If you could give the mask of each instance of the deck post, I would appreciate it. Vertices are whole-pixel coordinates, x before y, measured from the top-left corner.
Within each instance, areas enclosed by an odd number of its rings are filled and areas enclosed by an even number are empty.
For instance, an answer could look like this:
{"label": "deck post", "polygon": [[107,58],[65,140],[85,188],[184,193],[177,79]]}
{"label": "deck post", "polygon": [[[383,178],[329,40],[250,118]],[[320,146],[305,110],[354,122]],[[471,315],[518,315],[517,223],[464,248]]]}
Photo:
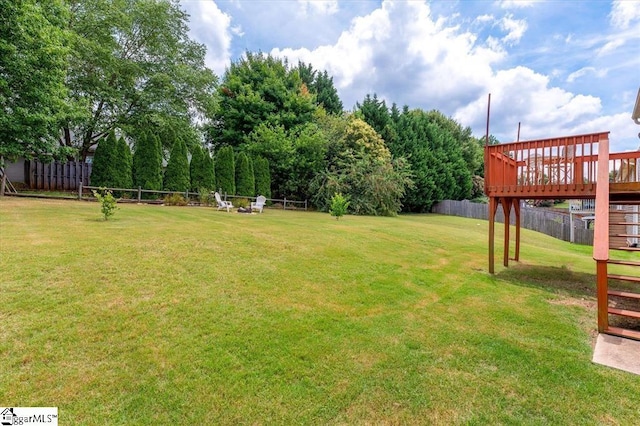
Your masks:
{"label": "deck post", "polygon": [[510,231],[510,215],[512,199],[508,198],[501,198],[501,204],[503,209],[504,217],[504,244],[503,263],[505,267],[508,267],[509,257]]}
{"label": "deck post", "polygon": [[489,274],[495,274],[494,259],[495,235],[495,215],[497,207],[497,201],[495,197],[489,197],[489,260]]}
{"label": "deck post", "polygon": [[597,260],[597,271],[596,275],[597,285],[598,329],[599,333],[605,332],[608,328],[608,288],[607,265],[607,261],[603,260]]}
{"label": "deck post", "polygon": [[520,199],[514,197],[513,202],[516,224],[515,223],[516,228],[515,254],[514,260],[519,262],[520,252],[520,232],[521,228],[520,215],[521,211],[520,206]]}

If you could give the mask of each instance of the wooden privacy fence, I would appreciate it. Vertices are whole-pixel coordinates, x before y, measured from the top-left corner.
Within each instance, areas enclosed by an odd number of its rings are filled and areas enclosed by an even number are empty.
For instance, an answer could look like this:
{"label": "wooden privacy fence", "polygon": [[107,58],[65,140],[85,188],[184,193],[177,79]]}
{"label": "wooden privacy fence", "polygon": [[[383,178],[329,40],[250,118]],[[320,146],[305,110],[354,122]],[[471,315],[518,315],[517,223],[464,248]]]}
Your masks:
{"label": "wooden privacy fence", "polygon": [[[543,233],[558,239],[566,241],[570,241],[571,234],[570,215],[543,209],[524,207],[521,210],[521,227]],[[462,201],[444,200],[433,207],[431,212],[440,214],[487,220],[489,215],[488,210],[488,204],[474,203],[467,201]],[[582,225],[583,221],[574,221],[574,226],[577,224],[574,230],[574,239],[575,243],[585,245],[593,245],[594,233],[593,229],[584,229]],[[504,214],[499,204],[495,221],[504,223]],[[510,219],[510,223],[515,225],[515,214],[512,212]]]}
{"label": "wooden privacy fence", "polygon": [[81,183],[86,186],[90,183],[89,179],[91,172],[91,164],[80,162],[54,162],[46,164],[36,161],[29,161],[27,164],[28,170],[26,175],[28,181],[27,183],[31,189],[48,190],[75,190],[79,188]]}

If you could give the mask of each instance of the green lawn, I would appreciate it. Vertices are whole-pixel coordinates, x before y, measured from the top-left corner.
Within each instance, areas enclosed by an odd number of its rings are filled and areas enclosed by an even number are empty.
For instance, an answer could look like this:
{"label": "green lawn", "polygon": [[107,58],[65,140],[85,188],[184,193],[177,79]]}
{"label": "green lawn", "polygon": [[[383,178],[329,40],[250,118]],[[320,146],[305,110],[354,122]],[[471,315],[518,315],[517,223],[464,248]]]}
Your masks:
{"label": "green lawn", "polygon": [[111,221],[101,221],[98,203],[6,198],[0,200],[0,404],[7,406],[58,406],[61,424],[434,424],[639,424],[640,379],[636,376],[590,363],[595,332],[594,269],[590,247],[572,245],[523,229],[522,264],[488,275],[486,263],[487,222],[434,215],[411,215],[389,218],[347,216],[338,221],[322,213],[267,210],[261,215],[244,215],[207,208],[122,205]]}

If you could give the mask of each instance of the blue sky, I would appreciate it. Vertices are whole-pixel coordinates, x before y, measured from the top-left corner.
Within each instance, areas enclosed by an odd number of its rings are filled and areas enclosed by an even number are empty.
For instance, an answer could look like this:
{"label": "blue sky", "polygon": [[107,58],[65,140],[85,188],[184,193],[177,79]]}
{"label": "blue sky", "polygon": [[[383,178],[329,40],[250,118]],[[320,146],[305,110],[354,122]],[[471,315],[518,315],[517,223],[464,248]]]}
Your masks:
{"label": "blue sky", "polygon": [[181,5],[190,15],[191,37],[207,46],[207,65],[221,77],[230,61],[237,60],[246,51],[260,51],[287,58],[294,64],[301,60],[331,74],[346,109],[350,109],[368,93],[400,106],[438,110],[471,128],[478,137],[484,134],[487,94],[492,93],[491,131],[502,143],[515,140],[520,121],[522,140],[611,130],[611,151],[635,150],[640,146],[639,127],[630,118],[640,86],[640,0],[606,1],[602,0],[568,1],[487,0],[441,1],[411,0],[399,1],[359,0],[180,0]]}

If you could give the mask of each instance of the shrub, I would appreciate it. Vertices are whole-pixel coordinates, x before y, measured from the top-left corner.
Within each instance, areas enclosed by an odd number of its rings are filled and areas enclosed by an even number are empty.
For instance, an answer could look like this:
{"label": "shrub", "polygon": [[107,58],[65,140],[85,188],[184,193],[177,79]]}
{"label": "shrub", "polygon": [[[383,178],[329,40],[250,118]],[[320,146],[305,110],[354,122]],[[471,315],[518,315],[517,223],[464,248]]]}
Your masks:
{"label": "shrub", "polygon": [[200,188],[199,191],[199,201],[201,205],[207,206],[211,204],[212,196],[210,190],[206,188]]}
{"label": "shrub", "polygon": [[202,149],[198,144],[192,150],[191,162],[189,166],[190,170],[191,190],[196,191],[201,188],[205,187],[204,182],[204,166],[205,162],[204,153]]}
{"label": "shrub", "polygon": [[110,216],[115,215],[115,211],[119,208],[116,205],[117,201],[110,190],[107,190],[103,187],[98,190],[94,190],[92,191],[95,198],[97,199],[101,206],[101,211],[106,222]]}
{"label": "shrub", "polygon": [[246,208],[250,206],[250,201],[246,198],[237,198],[233,200],[233,203],[236,208]]}
{"label": "shrub", "polygon": [[115,167],[116,175],[115,180],[116,187],[125,189],[129,189],[133,187],[132,174],[132,155],[129,146],[123,137],[120,137],[117,142],[116,147],[116,160]]}
{"label": "shrub", "polygon": [[336,217],[337,220],[346,213],[349,206],[349,202],[348,197],[343,196],[341,193],[337,193],[331,198],[330,209],[330,214]]}
{"label": "shrub", "polygon": [[189,203],[188,202],[181,193],[172,193],[167,195],[166,195],[164,199],[163,200],[164,204],[168,206],[185,206]]}

